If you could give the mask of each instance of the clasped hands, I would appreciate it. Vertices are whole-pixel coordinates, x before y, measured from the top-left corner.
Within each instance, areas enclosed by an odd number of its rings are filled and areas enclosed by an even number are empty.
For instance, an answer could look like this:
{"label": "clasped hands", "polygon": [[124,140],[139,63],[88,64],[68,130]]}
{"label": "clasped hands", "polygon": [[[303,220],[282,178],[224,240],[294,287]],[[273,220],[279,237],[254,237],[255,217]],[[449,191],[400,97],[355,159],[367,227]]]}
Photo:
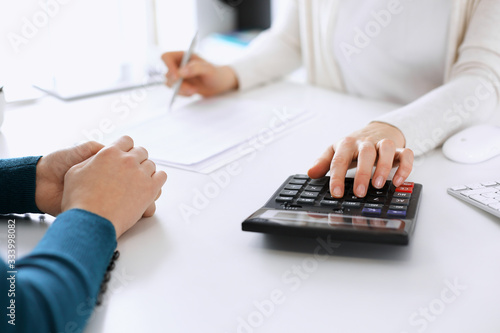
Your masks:
{"label": "clasped hands", "polygon": [[42,157],[37,164],[35,202],[40,211],[56,216],[69,209],[77,208],[86,210],[108,219],[115,227],[117,238],[136,223],[142,217],[148,217],[153,215],[156,209],[155,202],[161,194],[161,189],[167,178],[166,172],[156,170],[156,166],[148,157],[148,153],[143,147],[134,147],[134,142],[130,137],[124,136],[106,148],[97,142],[89,142],[70,148],[58,151]]}

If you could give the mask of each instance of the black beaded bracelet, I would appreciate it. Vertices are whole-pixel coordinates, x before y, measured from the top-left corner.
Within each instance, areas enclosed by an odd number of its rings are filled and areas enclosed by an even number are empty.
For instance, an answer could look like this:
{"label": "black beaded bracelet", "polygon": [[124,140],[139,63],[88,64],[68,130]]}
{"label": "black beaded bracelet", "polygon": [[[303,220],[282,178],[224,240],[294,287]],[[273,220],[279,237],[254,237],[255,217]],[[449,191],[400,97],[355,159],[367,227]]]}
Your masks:
{"label": "black beaded bracelet", "polygon": [[104,294],[105,293],[107,289],[107,285],[111,278],[111,272],[115,267],[116,266],[115,261],[120,257],[120,253],[117,249],[114,253],[108,266],[102,282],[100,286],[99,294],[98,294],[96,302],[96,306],[98,306],[102,305]]}

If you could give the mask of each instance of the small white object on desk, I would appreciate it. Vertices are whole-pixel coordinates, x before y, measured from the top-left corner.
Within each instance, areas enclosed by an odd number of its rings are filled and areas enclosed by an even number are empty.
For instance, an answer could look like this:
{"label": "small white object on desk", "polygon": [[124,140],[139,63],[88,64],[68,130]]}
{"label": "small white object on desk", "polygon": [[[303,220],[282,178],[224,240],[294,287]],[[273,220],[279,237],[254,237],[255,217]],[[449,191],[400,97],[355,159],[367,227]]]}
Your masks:
{"label": "small white object on desk", "polygon": [[498,181],[489,181],[463,185],[458,185],[450,188],[446,191],[451,195],[500,218],[500,180]]}
{"label": "small white object on desk", "polygon": [[468,128],[450,137],[444,144],[442,150],[444,155],[449,159],[456,162],[470,164],[483,162],[492,158],[500,154],[500,127],[489,125],[477,125]]}

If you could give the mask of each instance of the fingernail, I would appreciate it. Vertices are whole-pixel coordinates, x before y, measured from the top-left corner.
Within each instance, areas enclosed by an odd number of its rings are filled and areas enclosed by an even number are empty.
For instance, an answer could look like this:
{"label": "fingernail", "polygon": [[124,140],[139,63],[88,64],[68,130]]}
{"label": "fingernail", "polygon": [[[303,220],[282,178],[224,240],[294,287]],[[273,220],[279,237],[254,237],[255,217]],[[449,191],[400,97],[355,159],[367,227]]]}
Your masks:
{"label": "fingernail", "polygon": [[340,187],[335,187],[333,192],[333,196],[336,197],[341,197],[342,195],[342,191]]}
{"label": "fingernail", "polygon": [[397,187],[398,187],[402,184],[404,180],[403,181],[403,177],[399,176],[397,177],[395,177],[397,178],[393,180],[394,185]]}
{"label": "fingernail", "polygon": [[384,181],[382,176],[380,176],[375,179],[374,186],[377,188],[381,188],[383,185],[383,181]]}
{"label": "fingernail", "polygon": [[187,67],[183,67],[183,68],[179,70],[179,74],[183,76],[189,75],[189,69]]}
{"label": "fingernail", "polygon": [[357,187],[357,196],[360,197],[364,197],[366,192],[366,187],[362,184]]}

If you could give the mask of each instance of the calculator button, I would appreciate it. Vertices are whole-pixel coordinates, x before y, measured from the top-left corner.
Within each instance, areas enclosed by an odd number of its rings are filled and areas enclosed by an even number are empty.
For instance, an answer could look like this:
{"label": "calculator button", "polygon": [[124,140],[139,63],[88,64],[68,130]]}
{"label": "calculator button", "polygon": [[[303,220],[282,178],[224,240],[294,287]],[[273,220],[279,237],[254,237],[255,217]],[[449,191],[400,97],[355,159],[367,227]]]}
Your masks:
{"label": "calculator button", "polygon": [[279,196],[275,198],[276,202],[292,202],[293,200],[293,198],[291,197],[285,197]]}
{"label": "calculator button", "polygon": [[402,218],[406,217],[406,211],[404,210],[388,210],[387,212],[387,216],[390,217],[398,217]]}
{"label": "calculator button", "polygon": [[383,208],[384,205],[382,204],[371,203],[367,203],[363,206],[369,208]]}
{"label": "calculator button", "polygon": [[306,198],[299,198],[298,200],[297,198],[297,203],[300,204],[310,205],[314,205],[315,201],[314,199]]}
{"label": "calculator button", "polygon": [[371,196],[386,196],[387,194],[387,192],[385,191],[373,188],[371,189],[369,189],[367,193]]}
{"label": "calculator button", "polygon": [[344,200],[354,202],[359,202],[363,201],[363,198],[360,198],[354,195],[347,195],[343,197]]}
{"label": "calculator button", "polygon": [[297,195],[298,191],[296,190],[284,190],[280,192],[280,196],[290,197],[294,197],[293,196]]}
{"label": "calculator button", "polygon": [[391,202],[391,205],[403,205],[408,206],[409,204],[409,199],[395,198],[393,198]]}
{"label": "calculator button", "polygon": [[320,192],[323,188],[322,186],[314,186],[310,185],[305,188],[306,191],[316,192]]}
{"label": "calculator button", "polygon": [[360,202],[344,201],[342,204],[343,207],[350,207],[354,208],[362,206]]}
{"label": "calculator button", "polygon": [[329,180],[328,178],[321,178],[319,179],[312,179],[309,184],[310,185],[321,186],[326,184],[330,181]]}
{"label": "calculator button", "polygon": [[407,210],[408,207],[407,206],[399,205],[391,205],[387,208],[390,210]]}
{"label": "calculator button", "polygon": [[370,203],[381,203],[381,204],[385,203],[386,199],[385,197],[376,197],[370,196],[366,198],[366,201]]}
{"label": "calculator button", "polygon": [[294,184],[301,185],[305,184],[307,180],[303,179],[294,179],[290,180],[289,184]]}
{"label": "calculator button", "polygon": [[373,190],[387,192],[390,187],[391,187],[391,183],[390,181],[386,181],[386,183],[380,188],[375,188],[370,182],[369,186],[368,191]]}
{"label": "calculator button", "polygon": [[283,188],[286,190],[300,190],[302,187],[302,185],[288,184]]}
{"label": "calculator button", "polygon": [[311,198],[316,199],[318,197],[319,193],[317,192],[311,192],[306,191],[302,192],[300,196],[304,198]]}
{"label": "calculator button", "polygon": [[378,208],[369,208],[365,206],[362,211],[362,215],[365,216],[380,216],[382,211],[382,209]]}
{"label": "calculator button", "polygon": [[411,187],[400,186],[395,189],[395,192],[412,193],[413,192],[413,188]]}
{"label": "calculator button", "polygon": [[397,192],[396,191],[393,195],[393,197],[402,198],[409,198],[411,197],[411,193]]}
{"label": "calculator button", "polygon": [[340,207],[339,201],[337,200],[322,200],[320,203],[321,206],[336,207]]}
{"label": "calculator button", "polygon": [[331,192],[326,192],[324,196],[324,199],[327,200],[336,200],[336,198],[333,198],[330,193]]}
{"label": "calculator button", "polygon": [[404,187],[409,187],[414,188],[414,182],[404,182],[400,185]]}
{"label": "calculator button", "polygon": [[310,178],[306,175],[294,175],[293,178],[296,179],[304,179],[306,180]]}

